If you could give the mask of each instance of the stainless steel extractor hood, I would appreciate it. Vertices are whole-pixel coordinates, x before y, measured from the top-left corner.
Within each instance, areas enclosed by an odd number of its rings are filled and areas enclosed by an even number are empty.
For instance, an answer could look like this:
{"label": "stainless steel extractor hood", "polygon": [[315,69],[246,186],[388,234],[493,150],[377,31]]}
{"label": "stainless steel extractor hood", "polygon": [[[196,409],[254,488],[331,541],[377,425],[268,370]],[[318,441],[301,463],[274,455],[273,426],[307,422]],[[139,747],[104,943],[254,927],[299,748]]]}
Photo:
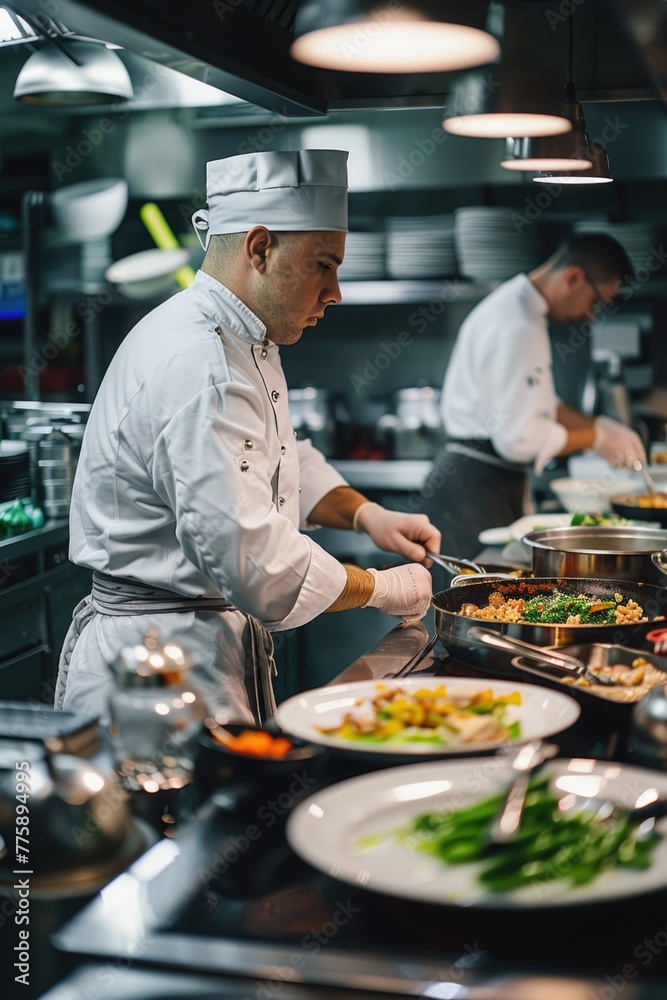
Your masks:
{"label": "stainless steel extractor hood", "polygon": [[[318,70],[299,64],[288,55],[298,0],[189,0],[188,5],[174,0],[71,0],[61,12],[70,30],[117,44],[129,50],[252,103],[288,115],[317,116],[333,110],[362,108],[441,107],[451,84],[451,74],[384,74],[346,73]],[[663,96],[649,62],[650,53],[633,35],[632,0],[604,0],[573,5],[541,0],[514,0],[521,6],[526,29],[526,46],[537,47],[544,62],[566,76],[567,18],[575,15],[577,31],[574,74],[580,101],[644,100]],[[20,0],[20,8],[36,14],[44,0]]]}

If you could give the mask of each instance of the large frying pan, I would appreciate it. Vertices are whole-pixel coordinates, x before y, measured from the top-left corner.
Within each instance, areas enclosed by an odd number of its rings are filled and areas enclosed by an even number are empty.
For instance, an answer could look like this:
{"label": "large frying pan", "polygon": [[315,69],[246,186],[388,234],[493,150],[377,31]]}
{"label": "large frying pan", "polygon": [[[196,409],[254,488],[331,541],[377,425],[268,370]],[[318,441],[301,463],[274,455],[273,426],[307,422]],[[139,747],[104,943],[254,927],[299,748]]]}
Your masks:
{"label": "large frying pan", "polygon": [[[560,646],[591,642],[598,642],[642,648],[647,632],[653,628],[655,622],[667,618],[667,589],[653,585],[606,579],[570,578],[566,579],[549,577],[520,581],[492,580],[448,589],[434,595],[432,602],[435,612],[435,627],[438,635],[452,657],[462,663],[476,667],[492,674],[500,675],[510,673],[513,654],[492,648],[468,635],[472,627],[477,626],[508,634],[540,646]],[[546,625],[498,622],[464,616],[458,613],[464,604],[486,605],[491,592],[500,592],[507,599],[523,598],[527,600],[539,594],[548,594],[556,590],[575,596],[581,594],[594,598],[618,592],[627,600],[632,599],[642,606],[648,622],[616,625]]]}

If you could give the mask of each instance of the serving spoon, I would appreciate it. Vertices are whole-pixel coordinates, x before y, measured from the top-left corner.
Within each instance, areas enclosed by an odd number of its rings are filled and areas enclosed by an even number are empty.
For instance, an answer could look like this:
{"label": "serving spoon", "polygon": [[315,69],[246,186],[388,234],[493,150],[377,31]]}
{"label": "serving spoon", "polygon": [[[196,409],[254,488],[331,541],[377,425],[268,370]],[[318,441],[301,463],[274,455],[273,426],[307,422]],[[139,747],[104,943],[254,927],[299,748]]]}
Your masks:
{"label": "serving spoon", "polygon": [[657,494],[661,492],[643,464],[639,459],[635,459],[633,463],[634,468],[641,476],[650,494]]}

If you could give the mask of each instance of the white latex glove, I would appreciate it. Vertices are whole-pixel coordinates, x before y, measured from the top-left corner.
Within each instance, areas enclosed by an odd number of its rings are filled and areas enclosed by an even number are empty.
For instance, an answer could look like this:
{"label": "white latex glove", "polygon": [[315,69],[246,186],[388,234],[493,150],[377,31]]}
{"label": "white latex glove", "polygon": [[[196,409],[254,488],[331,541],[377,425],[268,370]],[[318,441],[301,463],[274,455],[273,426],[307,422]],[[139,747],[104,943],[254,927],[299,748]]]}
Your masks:
{"label": "white latex glove", "polygon": [[614,466],[632,468],[634,460],[639,459],[643,465],[648,465],[648,461],[642,440],[636,432],[624,424],[604,416],[597,416],[594,421],[594,426],[596,434],[593,449]]}
{"label": "white latex glove", "polygon": [[409,618],[423,618],[429,607],[432,594],[432,580],[428,571],[420,564],[409,564],[385,570],[368,569],[375,578],[375,586],[371,597],[365,606],[372,606],[389,614]]}
{"label": "white latex glove", "polygon": [[441,535],[426,515],[406,513],[388,510],[375,503],[369,501],[361,505],[355,513],[353,525],[355,531],[365,531],[380,549],[398,554],[416,562],[421,562],[426,558],[425,553],[426,549],[436,553],[440,553]]}

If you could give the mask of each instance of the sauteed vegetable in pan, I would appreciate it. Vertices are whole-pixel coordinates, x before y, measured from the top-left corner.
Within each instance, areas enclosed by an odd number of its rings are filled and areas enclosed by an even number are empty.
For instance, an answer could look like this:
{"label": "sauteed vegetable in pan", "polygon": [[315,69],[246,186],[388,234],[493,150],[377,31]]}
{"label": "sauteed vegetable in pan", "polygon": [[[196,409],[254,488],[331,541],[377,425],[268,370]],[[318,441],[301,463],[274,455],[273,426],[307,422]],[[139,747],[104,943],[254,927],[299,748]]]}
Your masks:
{"label": "sauteed vegetable in pan", "polygon": [[471,602],[463,605],[458,613],[464,616],[496,621],[536,624],[565,624],[569,625],[592,624],[623,624],[647,621],[642,608],[635,600],[625,598],[621,592],[590,597],[585,594],[565,593],[555,588],[551,593],[537,595],[528,599],[507,597],[498,591],[492,591],[486,604],[481,607]]}

